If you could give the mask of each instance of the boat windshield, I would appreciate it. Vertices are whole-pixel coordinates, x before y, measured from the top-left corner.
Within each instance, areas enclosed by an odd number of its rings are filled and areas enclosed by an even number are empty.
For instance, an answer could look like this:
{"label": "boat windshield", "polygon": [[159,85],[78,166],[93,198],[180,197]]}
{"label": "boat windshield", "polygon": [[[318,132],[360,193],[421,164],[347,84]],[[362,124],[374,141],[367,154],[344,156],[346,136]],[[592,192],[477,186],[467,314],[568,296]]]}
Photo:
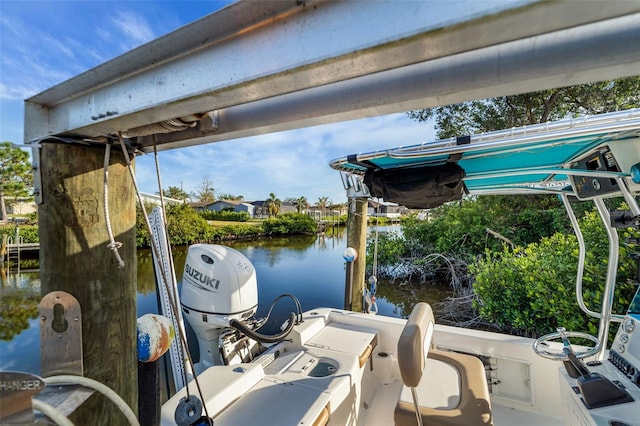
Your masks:
{"label": "boat windshield", "polygon": [[640,286],[639,286],[633,299],[629,307],[628,311],[628,315],[634,317],[638,320],[640,320]]}

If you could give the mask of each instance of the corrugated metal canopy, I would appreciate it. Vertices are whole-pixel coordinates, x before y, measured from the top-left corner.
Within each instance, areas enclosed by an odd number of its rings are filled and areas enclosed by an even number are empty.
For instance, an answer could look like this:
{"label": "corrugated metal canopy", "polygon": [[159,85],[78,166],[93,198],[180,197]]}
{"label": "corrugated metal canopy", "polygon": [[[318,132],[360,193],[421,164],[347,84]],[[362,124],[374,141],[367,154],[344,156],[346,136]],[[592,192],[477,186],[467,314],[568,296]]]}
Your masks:
{"label": "corrugated metal canopy", "polygon": [[339,158],[329,163],[333,169],[360,175],[379,173],[388,173],[393,170],[414,170],[422,174],[425,166],[437,166],[449,163],[457,163],[464,171],[464,184],[468,192],[474,194],[497,193],[567,193],[586,199],[599,195],[613,196],[621,194],[616,179],[624,179],[630,190],[635,190],[637,185],[631,180],[632,167],[640,162],[640,108],[626,111],[536,125],[482,134],[378,151]]}

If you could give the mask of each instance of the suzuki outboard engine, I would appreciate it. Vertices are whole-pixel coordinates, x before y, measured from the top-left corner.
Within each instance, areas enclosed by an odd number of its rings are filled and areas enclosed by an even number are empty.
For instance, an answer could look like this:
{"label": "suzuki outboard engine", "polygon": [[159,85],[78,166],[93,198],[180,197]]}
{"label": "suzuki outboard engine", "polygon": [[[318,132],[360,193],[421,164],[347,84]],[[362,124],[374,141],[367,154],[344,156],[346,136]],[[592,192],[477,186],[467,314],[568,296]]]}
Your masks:
{"label": "suzuki outboard engine", "polygon": [[189,246],[183,277],[180,298],[183,313],[197,336],[200,352],[200,360],[204,367],[223,364],[220,354],[219,343],[220,334],[224,329],[229,327],[233,320],[241,323],[254,316],[258,305],[257,281],[254,267],[244,255],[235,249],[219,245],[203,244]]}
{"label": "suzuki outboard engine", "polygon": [[[266,345],[279,342],[286,338],[296,324],[303,320],[300,302],[292,294],[284,294],[277,297],[272,304],[266,317],[261,319],[255,318],[258,300],[256,272],[249,260],[237,250],[219,245],[197,244],[189,247],[183,277],[180,299],[183,313],[197,336],[200,353],[200,364],[196,366],[197,373],[213,365],[226,365],[249,361],[266,349]],[[259,330],[268,320],[275,303],[285,296],[295,301],[297,316],[292,311],[289,318],[282,326],[281,332],[270,335],[261,334]]]}

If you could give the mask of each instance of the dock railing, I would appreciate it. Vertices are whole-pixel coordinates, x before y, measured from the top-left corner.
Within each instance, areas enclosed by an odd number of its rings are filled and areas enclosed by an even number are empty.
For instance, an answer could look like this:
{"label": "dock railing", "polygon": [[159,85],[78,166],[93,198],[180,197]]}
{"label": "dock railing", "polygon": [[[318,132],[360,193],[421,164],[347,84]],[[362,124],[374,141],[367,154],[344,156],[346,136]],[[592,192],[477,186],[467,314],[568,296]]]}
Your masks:
{"label": "dock railing", "polygon": [[3,235],[1,244],[0,245],[0,264],[3,268],[20,270],[20,263],[23,252],[31,252],[39,250],[39,243],[25,243],[23,237],[18,234],[16,230],[16,237]]}

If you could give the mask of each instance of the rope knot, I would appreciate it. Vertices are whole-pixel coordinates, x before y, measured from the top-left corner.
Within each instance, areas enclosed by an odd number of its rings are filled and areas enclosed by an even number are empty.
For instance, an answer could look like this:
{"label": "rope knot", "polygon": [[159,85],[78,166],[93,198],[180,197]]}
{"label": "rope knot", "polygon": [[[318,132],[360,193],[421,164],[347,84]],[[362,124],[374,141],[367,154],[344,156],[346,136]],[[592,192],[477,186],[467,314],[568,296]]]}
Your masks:
{"label": "rope knot", "polygon": [[114,241],[107,245],[108,248],[114,251],[122,247],[124,245],[120,242]]}

